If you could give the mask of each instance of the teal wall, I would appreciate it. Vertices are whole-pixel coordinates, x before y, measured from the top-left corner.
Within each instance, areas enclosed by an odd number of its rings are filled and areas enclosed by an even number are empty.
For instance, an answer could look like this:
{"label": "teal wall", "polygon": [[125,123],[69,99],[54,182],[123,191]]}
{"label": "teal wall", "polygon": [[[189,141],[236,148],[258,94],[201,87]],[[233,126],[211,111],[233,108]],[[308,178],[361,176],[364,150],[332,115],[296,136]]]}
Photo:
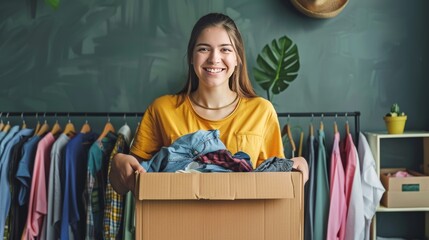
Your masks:
{"label": "teal wall", "polygon": [[[249,69],[255,65],[256,57],[264,45],[286,34],[298,45],[301,62],[301,68],[297,78],[286,91],[274,98],[275,108],[280,112],[361,111],[361,130],[384,130],[382,116],[389,110],[392,103],[397,102],[408,115],[407,130],[429,130],[428,90],[429,86],[429,27],[429,0],[349,0],[349,4],[339,16],[328,20],[313,19],[302,15],[286,0],[109,0],[61,0],[61,6],[54,11],[41,0],[1,0],[0,7],[0,112],[52,111],[73,112],[143,112],[153,99],[163,94],[176,92],[185,83],[185,60],[186,46],[191,29],[196,20],[205,13],[215,11],[229,14],[237,23],[245,40]],[[31,17],[28,2],[37,2],[36,18]],[[308,119],[301,120],[292,119],[292,125],[303,126]],[[254,84],[258,93],[265,97],[265,93],[258,85]],[[380,225],[381,230],[390,231],[389,225]],[[98,118],[99,129],[105,120]],[[137,118],[128,122],[138,123]]]}
{"label": "teal wall", "polygon": [[[28,1],[2,0],[0,6],[0,111],[79,111],[143,111],[154,98],[163,94],[176,92],[185,82],[185,56],[188,37],[195,21],[203,14],[214,11],[226,13],[236,20],[245,40],[249,69],[254,66],[256,57],[263,47],[273,39],[286,35],[298,45],[302,67],[297,78],[286,91],[273,99],[278,112],[345,111],[358,111],[362,112],[361,125],[362,130],[377,130],[384,129],[382,117],[396,101],[408,115],[407,129],[429,129],[428,97],[429,81],[428,43],[429,35],[427,30],[429,1],[425,0],[354,0],[335,18],[324,20],[309,18],[298,12],[288,0],[173,0],[169,1],[149,0],[73,1],[61,0],[59,9],[54,10],[41,1],[37,1],[36,18],[31,17]],[[265,97],[265,92],[255,83],[256,92]]]}

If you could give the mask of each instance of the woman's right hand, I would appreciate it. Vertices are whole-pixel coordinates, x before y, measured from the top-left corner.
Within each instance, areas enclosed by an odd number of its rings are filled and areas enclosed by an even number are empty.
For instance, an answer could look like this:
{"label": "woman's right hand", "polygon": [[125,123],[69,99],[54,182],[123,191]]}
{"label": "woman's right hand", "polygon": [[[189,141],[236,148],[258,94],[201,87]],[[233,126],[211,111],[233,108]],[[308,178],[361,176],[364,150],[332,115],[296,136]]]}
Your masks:
{"label": "woman's right hand", "polygon": [[135,172],[139,172],[142,173],[147,171],[140,165],[138,160],[134,156],[126,154],[121,153],[117,153],[113,158],[111,164],[111,168],[109,176],[109,179],[112,187],[118,194],[122,195],[126,193],[131,190],[134,194],[135,186]]}

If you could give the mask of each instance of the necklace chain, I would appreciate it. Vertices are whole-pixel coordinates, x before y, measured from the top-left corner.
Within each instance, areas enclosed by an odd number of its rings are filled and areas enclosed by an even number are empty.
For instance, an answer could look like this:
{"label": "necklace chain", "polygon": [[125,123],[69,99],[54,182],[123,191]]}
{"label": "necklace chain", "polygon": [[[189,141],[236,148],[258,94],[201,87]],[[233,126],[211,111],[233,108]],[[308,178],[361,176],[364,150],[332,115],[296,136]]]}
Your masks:
{"label": "necklace chain", "polygon": [[197,106],[207,110],[220,110],[228,107],[234,104],[237,100],[239,96],[237,95],[239,94],[237,94],[235,99],[230,103],[226,105],[219,107],[212,108],[210,107],[204,106],[200,104],[193,99],[192,95],[190,95],[190,99],[192,103],[193,103]]}

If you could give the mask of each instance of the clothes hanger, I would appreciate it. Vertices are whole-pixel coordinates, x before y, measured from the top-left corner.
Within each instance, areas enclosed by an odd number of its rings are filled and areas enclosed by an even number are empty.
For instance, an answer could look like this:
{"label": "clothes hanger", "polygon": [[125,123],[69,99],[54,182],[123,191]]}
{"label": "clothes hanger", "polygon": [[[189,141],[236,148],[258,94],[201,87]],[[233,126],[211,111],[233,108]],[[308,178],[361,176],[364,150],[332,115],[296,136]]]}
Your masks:
{"label": "clothes hanger", "polygon": [[[137,114],[136,113],[137,125],[136,123],[136,128],[134,133],[134,137],[136,135],[140,126],[140,120],[142,119],[139,119]],[[125,119],[125,114],[124,116],[124,121]],[[125,123],[126,124],[127,124],[126,120]]]}
{"label": "clothes hanger", "polygon": [[65,134],[68,136],[73,135],[76,133],[75,127],[73,123],[71,121],[69,115],[68,117],[68,123],[67,123],[63,132]]}
{"label": "clothes hanger", "polygon": [[337,121],[337,115],[335,115],[334,126],[334,132],[335,134],[338,133],[338,128],[337,123],[336,119]]}
{"label": "clothes hanger", "polygon": [[[124,114],[124,126],[129,124],[127,124],[126,114]],[[137,119],[137,115],[136,113],[136,117]],[[139,122],[138,123],[139,125]]]}
{"label": "clothes hanger", "polygon": [[51,132],[54,136],[58,134],[62,131],[60,124],[59,125],[58,121],[57,119],[51,130]]}
{"label": "clothes hanger", "polygon": [[2,130],[5,125],[3,121],[2,116],[3,112],[1,112],[0,115],[0,132]]}
{"label": "clothes hanger", "polygon": [[114,127],[111,123],[110,121],[110,117],[108,115],[108,119],[106,123],[102,132],[98,138],[97,141],[101,141],[104,137],[106,137],[109,132],[115,132],[115,128]]}
{"label": "clothes hanger", "polygon": [[8,120],[6,124],[3,128],[2,131],[4,132],[8,132],[11,127],[10,123]]}
{"label": "clothes hanger", "polygon": [[[2,131],[5,132],[9,131],[9,130],[11,127],[9,120],[7,120],[7,122],[3,128]],[[6,118],[7,119],[8,119],[9,113],[7,113]]]}
{"label": "clothes hanger", "polygon": [[22,125],[21,129],[26,129],[27,127],[23,114],[22,112],[21,116],[22,120]]}
{"label": "clothes hanger", "polygon": [[88,120],[86,120],[84,124],[83,124],[80,132],[83,133],[87,133],[91,131],[91,128],[88,122]]}
{"label": "clothes hanger", "polygon": [[304,136],[304,132],[302,131],[301,130],[299,142],[298,155],[300,157],[302,156],[303,142]]}
{"label": "clothes hanger", "polygon": [[323,131],[324,129],[323,119],[324,115],[322,114],[321,113],[321,118],[319,130]]}
{"label": "clothes hanger", "polygon": [[347,112],[345,115],[346,121],[345,127],[346,131],[346,134],[349,135],[350,133],[349,124],[347,116]]}
{"label": "clothes hanger", "polygon": [[289,121],[289,117],[291,116],[288,116],[288,121],[287,123],[283,128],[282,132],[282,136],[287,135],[288,138],[290,142],[292,149],[292,157],[294,157],[296,149],[296,146],[294,141],[293,138],[291,131]]}
{"label": "clothes hanger", "polygon": [[40,121],[38,117],[38,113],[36,113],[36,117],[37,121],[34,133],[33,137],[34,135],[35,137],[40,129],[41,125]]}
{"label": "clothes hanger", "polygon": [[313,124],[310,124],[309,127],[310,136],[314,136],[314,129]]}
{"label": "clothes hanger", "polygon": [[41,126],[38,132],[37,133],[38,136],[41,136],[48,132],[50,127],[49,124],[48,124],[46,119],[45,119],[43,124]]}

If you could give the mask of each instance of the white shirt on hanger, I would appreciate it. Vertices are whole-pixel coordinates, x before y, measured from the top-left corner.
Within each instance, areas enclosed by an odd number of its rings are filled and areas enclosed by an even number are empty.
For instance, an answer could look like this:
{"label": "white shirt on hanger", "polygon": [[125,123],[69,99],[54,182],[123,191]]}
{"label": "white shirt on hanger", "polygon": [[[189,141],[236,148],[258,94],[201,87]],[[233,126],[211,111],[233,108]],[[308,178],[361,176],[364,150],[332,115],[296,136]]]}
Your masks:
{"label": "white shirt on hanger", "polygon": [[375,161],[368,143],[364,134],[360,133],[359,136],[358,153],[361,169],[361,176],[363,200],[364,205],[365,227],[365,240],[370,240],[370,227],[372,219],[376,211],[376,209],[385,190],[376,172]]}

